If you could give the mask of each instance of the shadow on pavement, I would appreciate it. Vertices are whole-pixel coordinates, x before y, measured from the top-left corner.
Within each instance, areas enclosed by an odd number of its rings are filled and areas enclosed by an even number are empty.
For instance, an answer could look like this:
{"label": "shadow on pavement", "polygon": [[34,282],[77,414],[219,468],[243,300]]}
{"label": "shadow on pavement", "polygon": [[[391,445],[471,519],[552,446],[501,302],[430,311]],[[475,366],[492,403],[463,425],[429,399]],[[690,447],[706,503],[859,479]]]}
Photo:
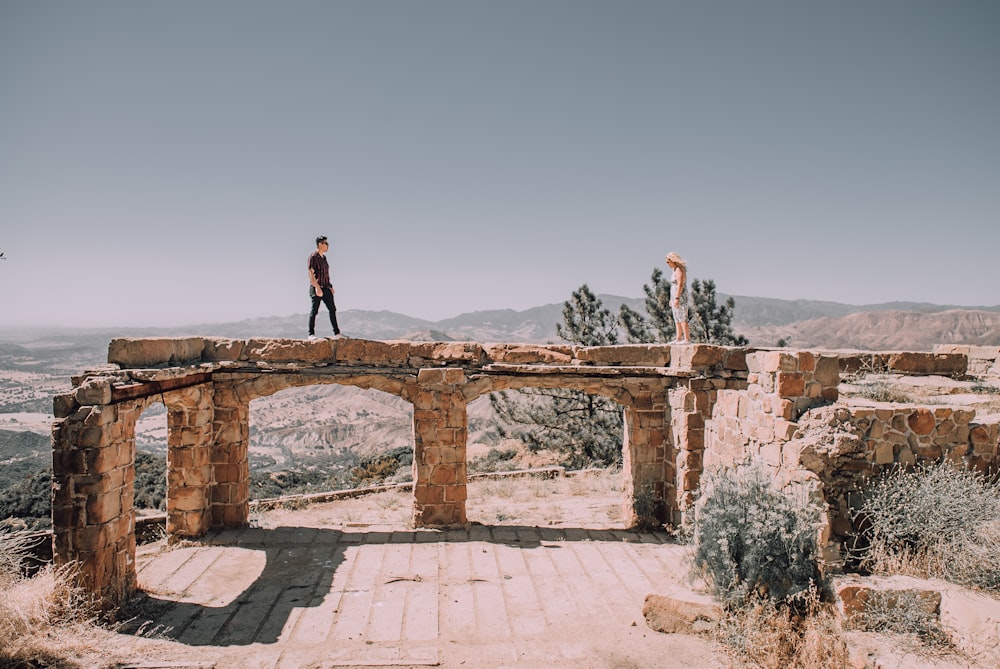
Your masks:
{"label": "shadow on pavement", "polygon": [[[276,643],[295,610],[319,607],[331,596],[335,574],[345,561],[345,552],[352,547],[364,546],[482,542],[526,549],[544,547],[557,549],[560,542],[623,542],[661,544],[674,543],[667,533],[616,529],[556,528],[506,525],[490,526],[474,524],[466,529],[438,530],[347,531],[307,527],[249,528],[216,532],[199,541],[183,544],[197,556],[198,566],[188,567],[187,586],[180,592],[158,594],[155,586],[136,595],[120,612],[120,633],[172,640],[194,646],[229,646]],[[234,575],[217,556],[222,550],[235,547],[264,553],[263,567],[246,562],[228,565],[244,572],[235,576],[250,584],[241,593],[231,593],[224,605],[208,605],[196,601],[196,591],[211,589],[211,585]],[[173,549],[167,549],[148,560],[168,559]],[[178,567],[178,572],[195,562],[194,557]],[[252,569],[261,570],[254,579]]]}

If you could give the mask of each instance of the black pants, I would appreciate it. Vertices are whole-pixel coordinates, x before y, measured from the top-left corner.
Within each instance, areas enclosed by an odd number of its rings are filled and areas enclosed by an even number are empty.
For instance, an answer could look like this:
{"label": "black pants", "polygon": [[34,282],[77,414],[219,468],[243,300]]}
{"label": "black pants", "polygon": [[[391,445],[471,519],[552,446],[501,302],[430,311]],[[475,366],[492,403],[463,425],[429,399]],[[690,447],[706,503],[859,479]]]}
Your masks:
{"label": "black pants", "polygon": [[316,296],[315,291],[311,289],[312,305],[308,323],[308,331],[309,335],[315,335],[315,323],[319,308],[321,303],[325,304],[330,314],[330,321],[335,335],[340,334],[340,330],[338,324],[336,316],[336,307],[333,292],[331,286],[324,286],[322,296]]}

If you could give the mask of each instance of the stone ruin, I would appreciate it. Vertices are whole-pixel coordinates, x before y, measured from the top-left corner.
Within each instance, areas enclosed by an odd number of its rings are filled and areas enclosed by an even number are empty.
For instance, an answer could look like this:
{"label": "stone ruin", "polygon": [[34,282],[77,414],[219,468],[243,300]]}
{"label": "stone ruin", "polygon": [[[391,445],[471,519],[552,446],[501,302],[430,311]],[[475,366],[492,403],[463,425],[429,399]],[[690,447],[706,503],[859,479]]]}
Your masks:
{"label": "stone ruin", "polygon": [[704,467],[752,459],[771,469],[780,486],[799,486],[824,500],[829,515],[820,537],[831,559],[851,531],[850,497],[862,479],[893,463],[907,464],[946,457],[981,469],[993,468],[998,448],[998,418],[979,420],[971,410],[941,406],[847,406],[838,402],[841,373],[861,364],[889,372],[964,377],[974,368],[982,376],[998,375],[997,348],[959,347],[933,353],[840,353],[693,345],[646,344],[591,347],[500,343],[265,339],[187,338],[114,339],[109,345],[108,366],[73,377],[73,391],[54,397],[53,448],[53,552],[58,563],[77,563],[80,583],[110,607],[119,604],[135,590],[135,428],[138,418],[154,402],[167,408],[167,538],[197,538],[212,529],[246,526],[250,507],[249,402],[291,387],[333,383],[389,392],[413,404],[413,520],[416,527],[450,527],[466,525],[468,403],[490,392],[523,388],[567,388],[611,398],[624,408],[622,516],[634,526],[636,498],[651,495],[659,502],[658,521],[676,527],[692,507]]}

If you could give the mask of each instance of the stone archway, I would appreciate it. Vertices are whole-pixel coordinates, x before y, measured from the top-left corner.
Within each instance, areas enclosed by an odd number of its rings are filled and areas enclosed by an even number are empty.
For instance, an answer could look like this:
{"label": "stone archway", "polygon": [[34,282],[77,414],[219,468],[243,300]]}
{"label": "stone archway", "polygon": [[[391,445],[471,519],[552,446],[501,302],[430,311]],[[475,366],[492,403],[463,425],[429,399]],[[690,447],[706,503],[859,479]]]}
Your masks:
{"label": "stone archway", "polygon": [[489,381],[470,385],[469,402],[491,392],[529,388],[555,388],[570,389],[605,397],[617,403],[623,408],[622,467],[624,495],[622,501],[622,517],[628,527],[637,523],[636,500],[646,494],[663,503],[661,522],[673,522],[677,508],[677,491],[674,482],[674,457],[671,432],[671,414],[668,394],[675,384],[675,379],[668,377],[634,378],[608,378],[597,375],[587,375],[585,369],[573,374],[563,373],[557,376],[544,374],[528,375],[491,376]]}
{"label": "stone archway", "polygon": [[[681,347],[675,363],[669,346],[639,345],[588,348],[459,342],[384,342],[363,340],[315,341],[264,339],[238,340],[193,337],[174,339],[113,340],[108,361],[118,366],[89,372],[74,380],[73,392],[55,397],[53,432],[54,491],[53,495],[54,551],[59,562],[79,561],[85,568],[82,583],[111,604],[135,588],[135,549],[133,493],[136,418],[151,401],[162,400],[168,409],[168,534],[173,537],[198,537],[210,529],[247,525],[249,513],[249,405],[252,400],[294,386],[335,383],[385,391],[413,404],[413,521],[417,527],[466,525],[468,402],[495,390],[548,386],[574,389],[608,397],[624,407],[625,519],[634,519],[634,500],[647,487],[667,504],[665,521],[677,522],[680,508],[678,463],[686,440],[701,433],[717,389],[746,387],[746,351],[711,347]],[[683,425],[678,416],[697,413],[702,418]]]}

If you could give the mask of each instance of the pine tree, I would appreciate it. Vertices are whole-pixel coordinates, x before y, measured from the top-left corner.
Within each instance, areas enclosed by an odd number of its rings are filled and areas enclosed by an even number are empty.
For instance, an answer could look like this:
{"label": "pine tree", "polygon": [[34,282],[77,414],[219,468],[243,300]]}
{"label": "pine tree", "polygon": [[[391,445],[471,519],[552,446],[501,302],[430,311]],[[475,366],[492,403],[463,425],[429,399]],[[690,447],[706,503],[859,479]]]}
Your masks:
{"label": "pine tree", "polygon": [[617,344],[617,324],[608,309],[604,308],[602,302],[592,293],[587,284],[583,284],[578,290],[573,292],[570,300],[563,304],[563,324],[556,324],[556,332],[559,337],[569,342],[585,346],[601,346]]}
{"label": "pine tree", "polygon": [[[622,408],[611,399],[574,390],[541,388],[519,390],[516,395],[503,391],[490,394],[491,405],[500,418],[498,429],[501,436],[519,438],[532,451],[547,449],[563,453],[565,466],[572,468],[617,465],[622,463]],[[618,343],[617,335],[618,323],[585,283],[564,303],[562,324],[557,324],[557,335],[571,343],[589,346],[613,345]]]}
{"label": "pine tree", "polygon": [[620,307],[619,311],[618,320],[620,324],[625,330],[626,334],[626,338],[629,343],[650,343],[656,340],[647,321],[640,313],[623,303]]}
{"label": "pine tree", "polygon": [[747,345],[748,341],[744,336],[735,334],[732,327],[732,321],[735,304],[734,297],[729,297],[723,306],[716,305],[716,291],[714,281],[710,279],[703,281],[694,278],[691,284],[692,309],[691,318],[691,334],[694,341],[717,345],[733,345],[740,346]]}
{"label": "pine tree", "polygon": [[645,304],[646,311],[650,319],[652,328],[656,334],[657,338],[648,341],[658,341],[662,343],[667,343],[675,340],[676,328],[670,303],[670,294],[671,288],[670,283],[659,268],[654,268],[651,276],[652,286],[644,284],[643,288],[646,295]]}

